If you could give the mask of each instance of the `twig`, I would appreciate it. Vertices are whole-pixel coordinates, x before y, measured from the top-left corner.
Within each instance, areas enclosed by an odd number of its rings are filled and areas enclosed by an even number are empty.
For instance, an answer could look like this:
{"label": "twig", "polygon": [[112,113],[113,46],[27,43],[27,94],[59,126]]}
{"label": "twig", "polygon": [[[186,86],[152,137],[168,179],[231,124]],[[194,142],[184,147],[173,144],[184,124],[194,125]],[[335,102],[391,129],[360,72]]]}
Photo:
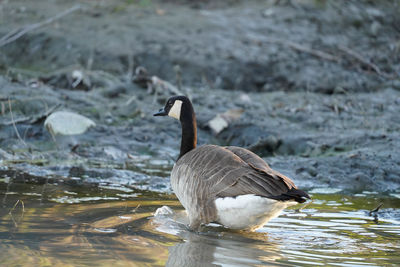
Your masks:
{"label": "twig", "polygon": [[3,202],[2,200],[3,207],[6,207],[6,201],[8,194],[10,191],[11,185],[13,181],[16,177],[17,173],[15,171],[13,176],[9,178],[7,185],[6,192],[4,193]]}
{"label": "twig", "polygon": [[135,213],[141,205],[140,202],[136,207],[136,208],[131,211],[134,213]]}
{"label": "twig", "polygon": [[14,129],[18,138],[24,145],[28,147],[28,146],[25,142],[21,137],[16,126],[13,116],[12,110],[11,103],[10,99],[8,99],[9,108],[12,122],[13,126]]}
{"label": "twig", "polygon": [[274,40],[267,40],[267,42],[281,44],[289,47],[295,50],[297,50],[301,52],[304,52],[323,59],[336,62],[340,62],[341,60],[340,58],[325,52],[318,50],[313,49],[306,46],[295,43],[290,41],[277,39],[272,39]]}
{"label": "twig", "polygon": [[27,33],[34,30],[39,28],[47,24],[49,24],[81,8],[80,5],[74,5],[74,6],[52,17],[40,22],[29,25],[26,25],[18,29],[15,29],[11,31],[5,35],[1,38],[0,39],[0,47],[1,47],[14,41],[18,39]]}
{"label": "twig", "polygon": [[36,77],[41,75],[42,73],[39,71],[35,71],[23,69],[12,67],[7,67],[7,71],[12,73],[21,74],[26,75],[24,76]]}
{"label": "twig", "polygon": [[383,206],[383,203],[380,203],[377,207],[369,212],[369,216],[372,216],[374,218],[374,222],[377,223],[378,223],[379,219],[378,213],[379,209]]}
{"label": "twig", "polygon": [[17,200],[13,207],[13,208],[10,209],[9,214],[11,214],[14,209],[15,209],[17,205],[20,201],[21,200]]}
{"label": "twig", "polygon": [[[6,110],[5,106],[3,102],[1,102],[1,115],[4,115],[5,114],[5,110]],[[2,101],[1,98],[0,101]]]}
{"label": "twig", "polygon": [[42,204],[43,200],[43,196],[45,192],[47,184],[48,184],[49,176],[46,176],[46,182],[43,184],[41,192],[40,202],[41,206],[43,203]]}
{"label": "twig", "polygon": [[1,125],[8,126],[14,124],[22,123],[30,120],[32,118],[30,117],[20,117],[22,118],[17,118],[17,119],[2,123],[1,124]]}
{"label": "twig", "polygon": [[20,203],[21,202],[22,210],[23,214],[25,212],[24,203],[21,199]]}
{"label": "twig", "polygon": [[380,68],[369,60],[364,58],[362,55],[355,51],[347,47],[341,45],[337,48],[343,52],[350,56],[351,56],[363,64],[369,67],[377,73],[377,74],[386,78],[390,78],[390,75],[381,71]]}
{"label": "twig", "polygon": [[46,108],[46,111],[41,114],[38,114],[34,116],[23,117],[12,120],[7,122],[1,123],[0,124],[0,125],[7,126],[14,124],[22,123],[24,122],[28,122],[29,124],[33,124],[39,121],[43,118],[48,116],[50,114],[56,109],[62,105],[60,104],[56,104],[50,108]]}
{"label": "twig", "polygon": [[176,81],[178,90],[182,90],[182,71],[179,65],[175,65],[174,68],[174,70],[176,74]]}
{"label": "twig", "polygon": [[[89,70],[84,73],[89,76],[99,80],[102,79],[104,82],[104,79],[106,79],[105,83],[109,83],[112,84],[120,82],[120,79],[112,74],[101,70]],[[111,82],[109,81],[110,79],[111,81]]]}
{"label": "twig", "polygon": [[15,221],[14,217],[11,213],[9,214],[11,218],[13,223],[14,223],[15,228],[19,227],[18,226],[17,222]]}
{"label": "twig", "polygon": [[[170,83],[157,77],[158,76],[152,76],[151,80],[154,87],[156,87],[156,90],[159,90],[161,93],[166,94],[182,95],[183,94],[180,90]],[[166,91],[168,92],[165,92]]]}
{"label": "twig", "polygon": [[375,213],[376,214],[383,205],[383,203],[380,203],[377,207],[369,212],[370,217],[371,216]]}
{"label": "twig", "polygon": [[16,28],[18,29],[14,29],[9,32],[0,39],[0,43],[1,42],[7,39],[13,35],[14,35],[21,29]]}
{"label": "twig", "polygon": [[133,102],[137,100],[137,96],[135,95],[131,96],[126,102],[125,105],[127,106],[131,104]]}
{"label": "twig", "polygon": [[133,55],[129,55],[127,56],[128,62],[128,66],[127,73],[126,77],[127,75],[127,81],[130,82],[132,81],[134,70],[134,57]]}
{"label": "twig", "polygon": [[50,108],[46,108],[46,110],[45,112],[34,117],[28,122],[31,124],[33,124],[39,121],[44,118],[49,116],[55,110],[61,106],[61,103],[58,103]]}
{"label": "twig", "polygon": [[[339,63],[341,62],[341,58],[325,52],[317,50],[289,41],[277,39],[269,40],[265,42],[281,44],[285,45],[293,49],[298,51],[307,53],[312,55],[326,60],[333,61]],[[369,67],[379,75],[386,78],[394,78],[387,73],[381,71],[381,70],[377,65],[373,63],[369,60],[364,58],[361,54],[347,47],[340,45],[338,49],[350,56],[354,58],[361,63]]]}
{"label": "twig", "polygon": [[90,49],[89,57],[87,61],[86,69],[89,70],[91,70],[93,65],[94,59],[94,49],[92,49],[94,48]]}
{"label": "twig", "polygon": [[67,66],[54,71],[49,72],[45,73],[42,73],[41,78],[48,79],[50,77],[60,75],[71,72],[74,70],[83,68],[82,67],[82,66],[78,64],[74,64],[74,65]]}
{"label": "twig", "polygon": [[287,42],[286,45],[293,49],[298,50],[298,51],[308,53],[314,56],[322,58],[327,60],[336,62],[340,62],[340,58],[339,58],[328,53],[322,51],[309,48],[305,46],[301,45],[291,42]]}
{"label": "twig", "polygon": [[[24,202],[21,200],[17,200],[13,207],[9,212],[9,216],[10,215],[13,222],[16,228],[17,226],[18,228],[18,225],[22,220],[24,216],[25,210],[24,206]],[[12,213],[18,204],[19,203],[21,203],[22,208],[22,212],[20,217],[17,224],[17,222],[16,222]]]}

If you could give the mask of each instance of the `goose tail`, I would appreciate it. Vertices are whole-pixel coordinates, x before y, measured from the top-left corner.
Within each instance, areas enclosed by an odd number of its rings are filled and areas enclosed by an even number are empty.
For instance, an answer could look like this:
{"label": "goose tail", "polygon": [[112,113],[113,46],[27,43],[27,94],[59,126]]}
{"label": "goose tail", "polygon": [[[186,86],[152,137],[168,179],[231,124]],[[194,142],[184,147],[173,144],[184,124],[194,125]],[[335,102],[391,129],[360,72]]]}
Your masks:
{"label": "goose tail", "polygon": [[299,203],[304,203],[307,199],[311,199],[309,195],[305,192],[301,190],[294,188],[289,189],[287,192],[280,195],[276,196],[269,197],[269,198],[282,201],[293,201],[293,200]]}

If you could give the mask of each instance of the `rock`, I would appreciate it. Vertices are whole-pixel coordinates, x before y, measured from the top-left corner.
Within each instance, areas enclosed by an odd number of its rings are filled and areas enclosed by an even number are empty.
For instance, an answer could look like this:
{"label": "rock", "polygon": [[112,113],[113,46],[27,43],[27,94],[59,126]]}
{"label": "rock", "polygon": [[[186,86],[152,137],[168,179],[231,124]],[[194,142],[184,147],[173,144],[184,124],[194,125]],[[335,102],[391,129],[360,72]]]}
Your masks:
{"label": "rock", "polygon": [[117,148],[113,146],[103,147],[104,154],[108,157],[114,160],[122,160],[127,158],[127,153],[124,152]]}
{"label": "rock", "polygon": [[218,137],[222,142],[233,146],[246,147],[259,155],[270,155],[277,150],[281,143],[281,140],[277,137],[264,129],[255,125],[247,124],[234,124],[221,133]]}
{"label": "rock", "polygon": [[268,154],[274,153],[281,143],[281,140],[277,138],[277,137],[273,135],[269,135],[269,136],[259,139],[259,141],[253,144],[248,147],[249,150],[257,154],[263,155],[267,153]]}
{"label": "rock", "polygon": [[375,36],[375,37],[379,35],[380,30],[382,27],[380,23],[376,21],[375,21],[371,24],[370,29],[371,35]]}
{"label": "rock", "polygon": [[143,88],[147,88],[150,83],[151,85],[151,79],[148,73],[147,69],[142,66],[138,66],[135,70],[135,74],[132,79],[133,82],[139,85],[139,86]]}
{"label": "rock", "polygon": [[174,214],[174,211],[170,208],[167,206],[163,206],[160,208],[158,208],[154,214],[155,217],[164,216],[166,216]]}
{"label": "rock", "polygon": [[265,9],[262,13],[263,16],[266,17],[270,17],[274,15],[275,14],[275,10],[272,8],[267,8],[269,9]]}
{"label": "rock", "polygon": [[248,94],[244,93],[239,96],[240,104],[243,104],[241,103],[249,105],[253,104],[253,102]]}
{"label": "rock", "polygon": [[83,133],[87,131],[86,130],[97,125],[90,119],[78,114],[72,112],[66,111],[57,111],[48,116],[44,123],[45,128],[54,136],[59,135],[78,135]]}
{"label": "rock", "polygon": [[282,155],[295,155],[310,156],[318,147],[318,145],[312,142],[310,137],[296,136],[292,136],[286,138],[282,140],[282,144],[280,145],[278,150],[277,152]]}
{"label": "rock", "polygon": [[211,129],[215,135],[218,135],[220,132],[228,127],[230,123],[240,118],[241,114],[245,111],[242,109],[230,109],[223,113],[218,114],[212,119],[208,122],[208,125]]}

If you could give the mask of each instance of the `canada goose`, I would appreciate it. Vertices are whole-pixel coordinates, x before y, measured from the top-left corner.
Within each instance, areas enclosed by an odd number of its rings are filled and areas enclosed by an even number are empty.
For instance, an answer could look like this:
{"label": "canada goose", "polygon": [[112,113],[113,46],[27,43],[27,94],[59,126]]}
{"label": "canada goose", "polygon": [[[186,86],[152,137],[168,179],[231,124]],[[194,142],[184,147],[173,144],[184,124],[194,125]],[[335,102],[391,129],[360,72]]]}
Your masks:
{"label": "canada goose", "polygon": [[177,197],[188,213],[189,227],[194,230],[198,230],[201,225],[213,222],[217,222],[228,228],[237,229],[255,230],[261,227],[271,219],[279,215],[284,208],[299,203],[305,202],[306,198],[311,198],[304,191],[298,190],[291,179],[272,169],[258,156],[252,152],[243,148],[231,146],[204,145],[196,148],[197,136],[196,117],[190,100],[184,96],[176,96],[169,98],[164,108],[160,109],[154,116],[169,116],[179,120],[182,128],[182,135],[180,153],[171,173],[171,185]]}

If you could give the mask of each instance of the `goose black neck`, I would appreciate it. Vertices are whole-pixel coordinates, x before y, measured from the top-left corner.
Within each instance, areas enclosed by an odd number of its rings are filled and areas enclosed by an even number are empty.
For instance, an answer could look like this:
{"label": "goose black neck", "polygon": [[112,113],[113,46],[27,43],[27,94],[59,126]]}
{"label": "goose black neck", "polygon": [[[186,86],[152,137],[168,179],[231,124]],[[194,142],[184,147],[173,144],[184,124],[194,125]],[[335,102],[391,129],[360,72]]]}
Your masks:
{"label": "goose black neck", "polygon": [[181,116],[180,120],[182,129],[182,137],[181,141],[180,154],[178,158],[179,159],[180,158],[185,154],[196,147],[197,141],[197,127],[195,114],[192,106],[190,103],[186,103],[188,104],[182,106]]}

